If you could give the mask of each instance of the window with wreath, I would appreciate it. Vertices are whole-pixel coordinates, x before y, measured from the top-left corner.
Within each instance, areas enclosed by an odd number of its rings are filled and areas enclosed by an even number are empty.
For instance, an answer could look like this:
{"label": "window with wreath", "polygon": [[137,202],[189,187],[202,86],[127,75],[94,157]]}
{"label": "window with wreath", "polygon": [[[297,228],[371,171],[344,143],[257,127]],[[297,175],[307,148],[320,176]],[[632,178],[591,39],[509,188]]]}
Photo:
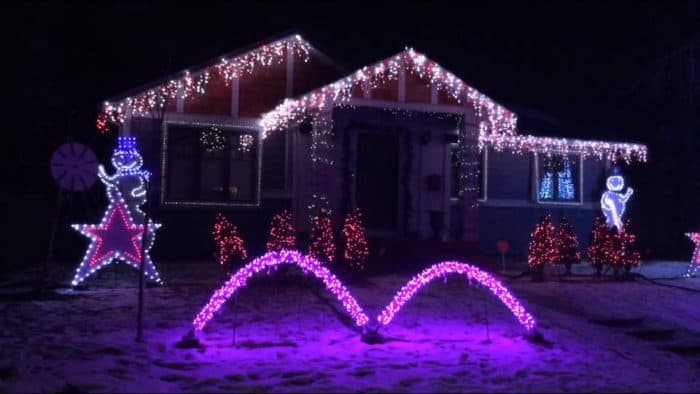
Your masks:
{"label": "window with wreath", "polygon": [[259,165],[259,133],[255,130],[230,126],[217,126],[178,124],[167,124],[166,165],[164,199],[166,203],[221,204],[257,204],[259,200]]}
{"label": "window with wreath", "polygon": [[540,202],[580,202],[580,192],[579,188],[581,177],[579,162],[580,158],[575,155],[552,154],[550,155],[537,155],[537,200]]}

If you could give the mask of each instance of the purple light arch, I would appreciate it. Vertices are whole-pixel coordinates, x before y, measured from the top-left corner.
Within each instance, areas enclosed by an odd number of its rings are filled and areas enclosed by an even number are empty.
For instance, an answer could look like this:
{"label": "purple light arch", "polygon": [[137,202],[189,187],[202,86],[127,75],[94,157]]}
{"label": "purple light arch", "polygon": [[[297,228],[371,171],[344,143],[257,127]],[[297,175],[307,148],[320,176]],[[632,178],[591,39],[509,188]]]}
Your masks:
{"label": "purple light arch", "polygon": [[340,280],[318,261],[312,257],[304,255],[296,251],[283,250],[278,252],[271,252],[257,258],[240,269],[220,288],[213,295],[209,301],[194,319],[193,324],[196,331],[202,331],[208,322],[229,298],[238,290],[247,284],[248,279],[266,269],[286,264],[298,265],[305,273],[310,273],[322,281],[328,290],[338,298],[359,328],[369,323],[369,319],[357,302]]}
{"label": "purple light arch", "polygon": [[[214,293],[208,302],[197,315],[192,323],[196,332],[201,332],[214,315],[233,294],[247,284],[248,279],[264,270],[286,264],[298,265],[305,273],[310,273],[322,281],[328,290],[339,300],[350,315],[358,327],[367,326],[370,320],[358,303],[341,281],[317,260],[311,257],[296,251],[284,250],[277,252],[271,252],[257,258],[240,269],[220,288]],[[464,275],[470,283],[474,280],[487,288],[505,304],[529,334],[534,331],[536,324],[535,320],[503,284],[488,273],[468,264],[455,261],[436,263],[415,276],[397,292],[392,300],[379,315],[376,320],[380,327],[388,325],[403,306],[422,288],[434,280],[453,274]]]}
{"label": "purple light arch", "polygon": [[527,331],[532,332],[536,325],[535,319],[528,313],[520,302],[504,287],[502,283],[488,273],[468,264],[452,261],[436,263],[415,276],[397,292],[392,300],[378,316],[377,321],[381,326],[385,326],[391,322],[396,314],[419,290],[434,280],[452,274],[465,275],[470,282],[474,280],[486,287],[504,303]]}

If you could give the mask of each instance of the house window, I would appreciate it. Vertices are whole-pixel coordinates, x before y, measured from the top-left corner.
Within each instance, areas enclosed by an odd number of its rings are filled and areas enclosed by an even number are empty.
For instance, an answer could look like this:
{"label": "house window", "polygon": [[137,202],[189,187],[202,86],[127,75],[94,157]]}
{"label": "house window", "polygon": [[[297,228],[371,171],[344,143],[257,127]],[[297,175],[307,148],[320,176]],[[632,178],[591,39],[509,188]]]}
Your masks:
{"label": "house window", "polygon": [[200,205],[258,205],[260,192],[260,148],[259,131],[250,127],[239,127],[228,125],[168,123],[164,131],[163,158],[163,201],[167,204]]}
{"label": "house window", "polygon": [[537,191],[536,189],[537,201],[543,203],[551,202],[556,203],[580,203],[580,197],[581,175],[580,157],[573,155],[566,155],[554,154],[552,155],[536,155]]}
{"label": "house window", "polygon": [[[466,165],[465,181],[476,183],[473,187],[478,187],[478,200],[486,200],[486,169],[487,152],[485,148],[478,155],[478,162],[469,164]],[[451,148],[450,189],[450,198],[458,198],[463,194],[460,190],[460,182],[461,170],[459,160],[458,147],[455,143]],[[475,181],[472,181],[473,177],[477,177]]]}

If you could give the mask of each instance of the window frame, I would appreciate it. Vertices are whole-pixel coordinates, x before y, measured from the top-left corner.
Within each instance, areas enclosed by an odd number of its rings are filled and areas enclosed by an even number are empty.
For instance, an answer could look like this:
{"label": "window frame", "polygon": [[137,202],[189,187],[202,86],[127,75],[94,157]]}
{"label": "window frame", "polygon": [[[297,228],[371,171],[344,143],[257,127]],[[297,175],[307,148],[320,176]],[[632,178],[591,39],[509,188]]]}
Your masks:
{"label": "window frame", "polygon": [[[169,206],[192,207],[259,207],[261,203],[262,166],[263,146],[263,130],[258,122],[242,119],[222,121],[191,119],[169,119],[165,118],[162,123],[161,138],[161,180],[160,201],[162,205]],[[255,190],[255,200],[250,202],[227,202],[180,200],[174,200],[166,198],[168,166],[168,129],[170,125],[186,126],[193,127],[217,127],[225,131],[244,131],[257,134],[256,143],[257,162],[254,169],[257,173],[257,178]]]}
{"label": "window frame", "polygon": [[[583,189],[584,169],[582,156],[578,153],[566,153],[566,156],[570,157],[573,156],[577,157],[578,163],[578,192],[576,193],[578,197],[576,201],[552,200],[554,201],[544,200],[540,200],[539,189],[540,184],[539,173],[539,155],[536,151],[533,155],[534,159],[533,161],[534,169],[534,179],[532,188],[536,203],[543,205],[553,205],[576,206],[583,206]],[[554,153],[563,155],[564,153]]]}

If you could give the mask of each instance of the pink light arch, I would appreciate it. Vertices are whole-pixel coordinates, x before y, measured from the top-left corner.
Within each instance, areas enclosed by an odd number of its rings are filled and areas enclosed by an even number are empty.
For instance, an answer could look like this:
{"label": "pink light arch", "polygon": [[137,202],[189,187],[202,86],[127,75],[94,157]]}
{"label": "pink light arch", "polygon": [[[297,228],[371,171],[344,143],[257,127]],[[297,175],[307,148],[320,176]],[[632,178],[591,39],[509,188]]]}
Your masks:
{"label": "pink light arch", "polygon": [[298,266],[306,273],[310,273],[322,281],[328,290],[337,297],[359,328],[369,323],[369,319],[357,302],[340,280],[318,261],[312,257],[304,255],[296,251],[283,250],[278,252],[270,252],[255,259],[240,269],[220,288],[213,294],[209,301],[194,319],[193,324],[196,331],[202,331],[208,322],[212,319],[214,315],[233,294],[247,284],[248,279],[266,269],[275,267],[285,264],[292,264]]}
{"label": "pink light arch", "polygon": [[390,323],[396,314],[420,289],[434,280],[452,274],[465,275],[470,282],[474,280],[486,287],[504,303],[527,331],[532,332],[536,325],[535,319],[528,313],[520,302],[504,287],[502,283],[486,272],[468,264],[452,261],[436,263],[415,276],[397,292],[392,300],[378,316],[377,321],[382,327]]}

